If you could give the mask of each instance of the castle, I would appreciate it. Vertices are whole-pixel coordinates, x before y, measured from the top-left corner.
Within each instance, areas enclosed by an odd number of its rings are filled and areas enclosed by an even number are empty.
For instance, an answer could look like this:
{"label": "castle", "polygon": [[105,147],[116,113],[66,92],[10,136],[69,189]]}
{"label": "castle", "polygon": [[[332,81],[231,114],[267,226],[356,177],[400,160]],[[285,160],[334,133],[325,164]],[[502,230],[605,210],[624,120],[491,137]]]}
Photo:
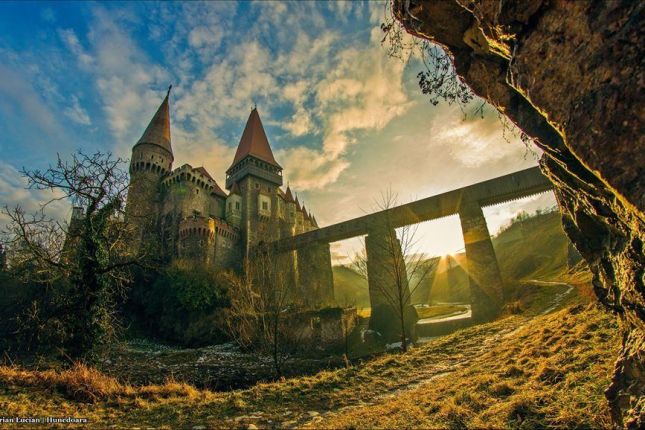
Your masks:
{"label": "castle", "polygon": [[[134,228],[133,247],[147,253],[167,264],[179,259],[206,265],[215,269],[242,271],[245,259],[252,259],[254,246],[319,228],[316,219],[297,199],[288,185],[283,191],[282,168],[274,156],[256,108],[251,111],[232,162],[226,173],[225,193],[204,167],[194,167],[188,164],[173,168],[174,154],[172,149],[169,104],[169,91],[141,137],[133,147],[130,166],[130,183],[125,215]],[[329,245],[322,243],[278,256],[284,265],[294,301],[311,309],[334,305],[333,283]]]}

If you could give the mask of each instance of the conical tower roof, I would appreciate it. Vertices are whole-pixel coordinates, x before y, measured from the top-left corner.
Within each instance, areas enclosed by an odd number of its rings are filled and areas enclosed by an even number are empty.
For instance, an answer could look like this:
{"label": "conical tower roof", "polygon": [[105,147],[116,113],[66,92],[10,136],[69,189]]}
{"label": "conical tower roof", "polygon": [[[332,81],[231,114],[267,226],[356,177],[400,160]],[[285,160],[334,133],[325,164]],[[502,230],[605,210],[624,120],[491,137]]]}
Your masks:
{"label": "conical tower roof", "polygon": [[239,186],[237,182],[235,182],[231,188],[230,193],[230,195],[237,194],[237,195],[241,195],[241,194]]}
{"label": "conical tower roof", "polygon": [[277,162],[274,157],[265,132],[263,126],[256,108],[254,108],[251,113],[248,119],[239,144],[232,164],[229,170],[249,155],[257,158],[281,169],[282,168]]}
{"label": "conical tower roof", "polygon": [[169,94],[172,87],[170,85],[166,96],[141,137],[135,146],[139,144],[145,143],[157,145],[167,150],[172,156],[169,104]]}
{"label": "conical tower roof", "polygon": [[297,194],[295,198],[296,209],[297,211],[301,211],[302,210],[298,199]]}
{"label": "conical tower roof", "polygon": [[285,199],[287,203],[295,203],[292,192],[291,191],[289,186],[288,185],[285,194]]}

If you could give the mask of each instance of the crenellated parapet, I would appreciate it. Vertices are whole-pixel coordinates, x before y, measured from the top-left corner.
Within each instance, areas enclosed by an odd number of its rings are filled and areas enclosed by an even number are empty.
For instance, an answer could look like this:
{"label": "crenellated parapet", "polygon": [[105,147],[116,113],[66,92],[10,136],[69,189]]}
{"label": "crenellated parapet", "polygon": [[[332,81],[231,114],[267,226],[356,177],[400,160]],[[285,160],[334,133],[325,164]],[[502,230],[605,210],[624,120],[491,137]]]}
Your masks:
{"label": "crenellated parapet", "polygon": [[179,237],[184,238],[190,236],[199,236],[211,239],[215,237],[215,224],[214,219],[203,217],[187,217],[180,222],[179,227]]}
{"label": "crenellated parapet", "polygon": [[217,183],[203,167],[194,168],[189,164],[185,164],[174,170],[164,177],[161,183],[164,188],[169,188],[176,184],[189,183],[201,189],[208,194],[224,198],[227,197],[226,193],[221,189]]}

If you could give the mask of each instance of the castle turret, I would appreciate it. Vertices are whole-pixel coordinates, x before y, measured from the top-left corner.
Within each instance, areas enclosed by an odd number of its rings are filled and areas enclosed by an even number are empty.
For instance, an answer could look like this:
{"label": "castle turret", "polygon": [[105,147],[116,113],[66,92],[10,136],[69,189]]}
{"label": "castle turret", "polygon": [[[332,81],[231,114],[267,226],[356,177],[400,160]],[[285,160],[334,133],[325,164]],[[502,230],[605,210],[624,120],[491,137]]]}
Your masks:
{"label": "castle turret", "polygon": [[257,110],[254,108],[251,112],[243,132],[232,164],[226,173],[226,188],[232,190],[233,186],[237,185],[241,194],[241,214],[240,227],[242,231],[244,244],[244,255],[247,255],[251,247],[259,242],[273,240],[279,238],[278,219],[278,190],[282,183],[282,168],[276,161],[274,157]]}
{"label": "castle turret", "polygon": [[296,194],[295,201],[295,205],[296,209],[295,216],[295,234],[300,234],[304,232],[304,218],[302,210],[302,208],[298,199],[298,197]]}
{"label": "castle turret", "polygon": [[282,168],[277,162],[274,157],[256,107],[251,112],[240,141],[232,164],[226,173],[226,188],[230,190],[234,183],[239,182],[248,176],[254,176],[268,183],[278,186],[282,186]]}
{"label": "castle turret", "polygon": [[303,211],[303,230],[306,232],[312,230],[312,226],[310,217],[308,213],[304,204],[303,202],[302,213]]}
{"label": "castle turret", "polygon": [[144,241],[147,246],[152,246],[151,253],[155,251],[158,240],[154,240],[158,233],[158,215],[160,211],[160,205],[159,190],[162,177],[170,172],[174,160],[171,143],[169,104],[170,86],[167,94],[140,139],[133,147],[130,168],[130,182],[126,212],[126,220],[133,228],[133,240],[132,245],[137,251]]}
{"label": "castle turret", "polygon": [[296,218],[296,204],[293,195],[289,186],[288,185],[285,194],[285,202],[286,214],[285,218],[288,224],[290,224],[292,227],[295,226]]}
{"label": "castle turret", "polygon": [[231,188],[230,192],[226,200],[226,220],[231,224],[239,228],[241,224],[242,212],[242,196],[239,185],[236,183],[234,183]]}
{"label": "castle turret", "polygon": [[74,260],[78,247],[83,227],[84,211],[84,207],[73,206],[71,217],[68,225],[64,243],[62,248],[61,259],[64,262],[68,262]]}

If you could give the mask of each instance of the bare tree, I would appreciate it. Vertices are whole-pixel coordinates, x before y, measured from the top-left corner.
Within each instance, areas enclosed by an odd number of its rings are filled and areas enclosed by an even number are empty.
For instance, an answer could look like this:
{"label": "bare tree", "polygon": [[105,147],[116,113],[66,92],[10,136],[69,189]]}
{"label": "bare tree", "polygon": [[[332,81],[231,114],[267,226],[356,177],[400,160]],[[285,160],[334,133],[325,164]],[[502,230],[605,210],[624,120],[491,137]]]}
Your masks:
{"label": "bare tree", "polygon": [[[25,170],[21,172],[27,179],[29,189],[54,191],[55,197],[44,203],[39,211],[28,215],[19,205],[13,208],[5,207],[3,211],[10,221],[5,231],[9,252],[9,264],[27,277],[42,282],[63,279],[72,286],[73,295],[67,303],[68,308],[60,311],[70,313],[73,327],[68,327],[72,340],[67,347],[67,353],[77,357],[92,351],[94,347],[107,341],[113,333],[115,319],[112,305],[115,295],[123,284],[130,279],[129,267],[142,264],[146,256],[133,253],[128,245],[128,238],[133,229],[124,222],[123,211],[129,181],[127,171],[123,169],[124,160],[99,152],[89,155],[79,151],[68,162],[58,156],[56,164],[44,170]],[[65,199],[70,200],[75,207],[75,215],[69,225],[47,215],[45,209],[52,202]]]}
{"label": "bare tree", "polygon": [[420,252],[417,234],[417,225],[411,225],[395,228],[391,218],[389,210],[397,205],[397,196],[390,189],[381,194],[380,198],[376,203],[377,208],[382,214],[377,225],[373,226],[365,241],[365,250],[357,255],[353,263],[355,271],[369,281],[371,299],[377,303],[372,303],[372,319],[376,305],[386,305],[395,316],[398,321],[401,346],[404,352],[408,350],[409,324],[406,323],[406,316],[412,311],[411,304],[411,297],[414,292],[424,281],[432,268],[424,254]]}
{"label": "bare tree", "polygon": [[271,355],[276,375],[280,377],[283,373],[283,365],[290,353],[296,349],[304,332],[297,320],[297,310],[293,298],[292,286],[289,280],[290,269],[283,255],[276,255],[269,246],[259,245],[245,263],[245,273],[241,276],[230,272],[225,275],[230,293],[231,305],[227,311],[227,324],[231,335],[242,348],[263,352]]}

